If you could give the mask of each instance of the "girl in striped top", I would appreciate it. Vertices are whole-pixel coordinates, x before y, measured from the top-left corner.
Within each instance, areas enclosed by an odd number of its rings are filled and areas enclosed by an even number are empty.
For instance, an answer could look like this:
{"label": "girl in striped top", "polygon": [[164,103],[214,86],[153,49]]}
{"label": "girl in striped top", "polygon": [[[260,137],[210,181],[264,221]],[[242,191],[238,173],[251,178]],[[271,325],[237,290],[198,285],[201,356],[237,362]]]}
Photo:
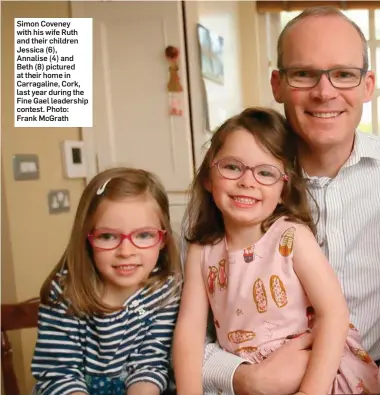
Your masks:
{"label": "girl in striped top", "polygon": [[168,380],[169,358],[173,332],[178,310],[180,287],[180,263],[170,223],[168,198],[159,180],[152,174],[142,170],[123,168],[113,168],[98,174],[87,186],[80,200],[68,245],[62,257],[42,286],[39,316],[38,338],[32,362],[32,372],[37,382],[34,392],[40,395],[66,394],[113,395],[158,395],[166,389]]}

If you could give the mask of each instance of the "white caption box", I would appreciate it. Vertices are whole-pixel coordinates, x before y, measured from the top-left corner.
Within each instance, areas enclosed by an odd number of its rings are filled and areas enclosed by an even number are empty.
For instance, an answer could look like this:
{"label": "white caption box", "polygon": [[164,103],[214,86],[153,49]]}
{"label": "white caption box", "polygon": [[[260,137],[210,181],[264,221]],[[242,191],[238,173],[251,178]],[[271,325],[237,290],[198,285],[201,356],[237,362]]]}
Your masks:
{"label": "white caption box", "polygon": [[93,49],[92,18],[16,18],[14,22],[15,74],[15,127],[92,127],[93,123]]}

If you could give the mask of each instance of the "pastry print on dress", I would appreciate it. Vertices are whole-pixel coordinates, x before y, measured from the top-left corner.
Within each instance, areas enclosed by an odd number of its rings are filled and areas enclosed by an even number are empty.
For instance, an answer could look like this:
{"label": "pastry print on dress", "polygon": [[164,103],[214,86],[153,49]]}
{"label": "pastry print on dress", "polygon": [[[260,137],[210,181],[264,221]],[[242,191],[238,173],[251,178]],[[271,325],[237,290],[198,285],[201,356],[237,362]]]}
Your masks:
{"label": "pastry print on dress", "polygon": [[349,323],[349,329],[353,331],[358,332],[357,328],[351,323]]}
{"label": "pastry print on dress", "polygon": [[218,276],[217,277],[219,288],[221,290],[223,290],[227,289],[228,284],[228,280],[226,270],[226,261],[227,260],[223,259],[219,262]]}
{"label": "pastry print on dress", "polygon": [[247,347],[242,347],[235,350],[235,354],[241,357],[242,358],[249,360],[251,355],[257,351],[257,347],[253,346],[245,346]]}
{"label": "pastry print on dress", "polygon": [[272,275],[270,278],[270,289],[272,297],[277,306],[277,307],[281,308],[285,306],[288,302],[285,287],[283,283],[278,275]]}
{"label": "pastry print on dress", "polygon": [[259,278],[254,282],[253,287],[253,299],[256,305],[257,310],[259,313],[263,313],[267,311],[267,309],[268,305],[266,292],[265,287],[263,281]]}
{"label": "pastry print on dress", "polygon": [[214,266],[209,266],[209,271],[207,279],[207,285],[209,294],[212,296],[215,294],[215,284],[217,277],[218,273],[218,269]]}
{"label": "pastry print on dress", "polygon": [[359,358],[363,362],[368,364],[372,362],[372,358],[370,356],[365,350],[357,348],[351,347],[349,345],[349,348],[354,355]]}
{"label": "pastry print on dress", "polygon": [[287,257],[292,253],[294,240],[295,227],[290,227],[283,233],[280,239],[279,246],[279,252],[282,256]]}
{"label": "pastry print on dress", "polygon": [[251,331],[240,330],[236,330],[228,333],[228,340],[232,343],[238,344],[246,342],[251,340],[256,336],[255,332]]}
{"label": "pastry print on dress", "polygon": [[244,261],[247,263],[253,262],[256,256],[257,257],[261,258],[260,256],[255,253],[255,247],[256,246],[252,245],[244,249],[243,254]]}
{"label": "pastry print on dress", "polygon": [[[269,282],[269,287],[271,294],[273,300],[277,306],[277,307],[281,308],[287,305],[288,301],[286,292],[285,287],[282,281],[278,275],[271,275]],[[267,311],[268,305],[267,294],[264,282],[259,278],[253,283],[253,299],[256,305],[257,310],[259,313],[263,313]]]}

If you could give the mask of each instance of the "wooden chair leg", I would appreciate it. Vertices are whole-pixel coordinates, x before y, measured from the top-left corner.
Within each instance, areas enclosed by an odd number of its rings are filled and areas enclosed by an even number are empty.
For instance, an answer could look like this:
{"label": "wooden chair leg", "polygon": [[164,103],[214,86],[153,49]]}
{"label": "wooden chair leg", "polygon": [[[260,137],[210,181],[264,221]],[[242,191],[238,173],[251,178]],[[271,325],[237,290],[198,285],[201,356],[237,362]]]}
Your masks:
{"label": "wooden chair leg", "polygon": [[18,382],[13,366],[13,352],[8,338],[6,333],[2,331],[1,334],[1,362],[2,366],[3,382],[5,395],[20,395],[19,387],[18,386]]}

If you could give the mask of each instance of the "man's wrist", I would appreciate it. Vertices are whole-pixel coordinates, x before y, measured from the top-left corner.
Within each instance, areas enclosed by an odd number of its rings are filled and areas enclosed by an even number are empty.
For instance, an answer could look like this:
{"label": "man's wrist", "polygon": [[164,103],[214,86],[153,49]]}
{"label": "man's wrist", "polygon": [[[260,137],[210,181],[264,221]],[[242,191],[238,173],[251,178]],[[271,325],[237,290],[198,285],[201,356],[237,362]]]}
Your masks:
{"label": "man's wrist", "polygon": [[245,360],[238,356],[221,349],[217,344],[211,343],[206,346],[205,360],[203,367],[203,385],[205,393],[214,393],[217,389],[227,393],[233,393],[233,378],[236,370]]}

